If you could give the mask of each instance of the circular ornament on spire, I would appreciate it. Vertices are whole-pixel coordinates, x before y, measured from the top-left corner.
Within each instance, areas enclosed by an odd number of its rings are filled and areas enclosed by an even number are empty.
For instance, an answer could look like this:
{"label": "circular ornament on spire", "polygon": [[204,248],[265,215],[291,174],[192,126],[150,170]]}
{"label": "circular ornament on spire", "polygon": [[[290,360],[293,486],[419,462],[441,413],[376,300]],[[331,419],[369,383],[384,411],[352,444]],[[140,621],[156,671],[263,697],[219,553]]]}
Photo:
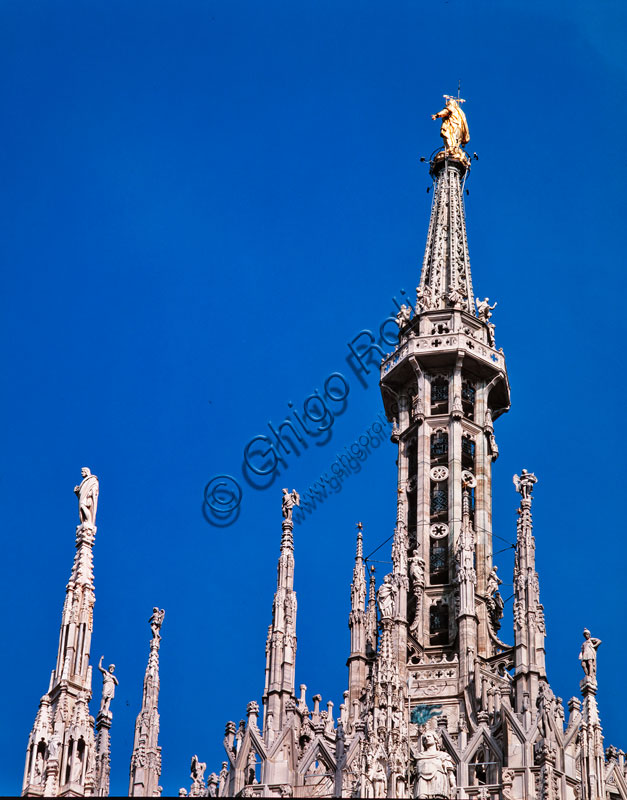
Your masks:
{"label": "circular ornament on spire", "polygon": [[433,523],[430,528],[430,534],[432,538],[439,539],[448,536],[449,530],[449,526],[445,523]]}
{"label": "circular ornament on spire", "polygon": [[430,476],[431,480],[438,482],[446,480],[449,476],[449,471],[447,467],[443,466],[434,466],[430,471]]}
{"label": "circular ornament on spire", "polygon": [[477,480],[473,473],[468,470],[462,470],[462,484],[466,487],[471,488],[475,488],[477,485]]}

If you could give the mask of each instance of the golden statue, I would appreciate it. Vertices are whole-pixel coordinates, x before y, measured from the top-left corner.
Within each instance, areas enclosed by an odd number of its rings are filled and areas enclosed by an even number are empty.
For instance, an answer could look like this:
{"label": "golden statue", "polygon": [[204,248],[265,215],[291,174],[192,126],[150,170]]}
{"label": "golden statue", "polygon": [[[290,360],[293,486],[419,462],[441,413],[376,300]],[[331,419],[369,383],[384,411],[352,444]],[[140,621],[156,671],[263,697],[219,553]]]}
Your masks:
{"label": "golden statue", "polygon": [[443,119],[440,132],[445,144],[445,155],[451,155],[464,161],[468,158],[461,148],[470,141],[469,130],[466,117],[460,106],[465,100],[445,95],[446,103],[446,107],[436,114],[432,114],[432,120],[439,118]]}

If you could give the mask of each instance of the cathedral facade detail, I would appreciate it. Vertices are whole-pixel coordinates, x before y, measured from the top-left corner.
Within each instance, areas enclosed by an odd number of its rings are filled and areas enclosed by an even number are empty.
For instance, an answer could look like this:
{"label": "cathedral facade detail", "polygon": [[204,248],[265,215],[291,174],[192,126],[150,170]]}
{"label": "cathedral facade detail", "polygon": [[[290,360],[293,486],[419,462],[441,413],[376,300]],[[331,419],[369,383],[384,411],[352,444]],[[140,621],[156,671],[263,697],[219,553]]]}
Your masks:
{"label": "cathedral facade detail", "polygon": [[[438,114],[444,146],[430,161],[433,199],[422,271],[414,308],[403,305],[398,315],[398,346],[381,363],[380,387],[397,454],[398,475],[391,572],[378,583],[363,557],[364,532],[359,522],[350,595],[348,685],[338,709],[318,695],[308,698],[306,684],[296,685],[296,619],[294,514],[299,502],[298,492],[283,490],[281,535],[276,588],[266,646],[265,682],[261,702],[248,702],[245,720],[225,724],[223,765],[206,776],[206,764],[192,756],[190,783],[178,794],[195,797],[333,797],[516,800],[627,800],[627,774],[624,751],[605,746],[597,701],[597,650],[601,642],[585,629],[580,654],[582,677],[579,696],[564,702],[551,689],[545,667],[546,627],[536,566],[532,511],[536,476],[525,469],[513,477],[518,500],[513,588],[513,632],[503,632],[502,581],[493,557],[492,508],[492,470],[499,454],[494,423],[510,408],[510,390],[504,353],[496,344],[490,299],[474,299],[463,198],[471,161],[464,149],[470,138],[461,98],[446,97],[446,106]],[[109,744],[116,680],[113,667],[99,667],[104,685],[97,718],[90,717],[92,673],[90,654],[94,596],[92,560],[99,481],[84,467],[82,483],[75,488],[79,501],[76,554],[64,604],[57,662],[28,740],[22,794],[32,796],[106,796],[109,792]],[[155,607],[150,622],[152,636],[130,767],[129,796],[160,797],[161,751],[158,743],[159,652],[164,611]]]}

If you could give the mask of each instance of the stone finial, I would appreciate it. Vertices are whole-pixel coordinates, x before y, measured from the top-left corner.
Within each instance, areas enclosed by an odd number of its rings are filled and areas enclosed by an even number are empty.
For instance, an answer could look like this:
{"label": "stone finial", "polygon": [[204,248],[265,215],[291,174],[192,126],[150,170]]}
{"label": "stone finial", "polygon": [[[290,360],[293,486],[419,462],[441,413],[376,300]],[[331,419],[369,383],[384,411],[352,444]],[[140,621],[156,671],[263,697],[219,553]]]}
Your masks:
{"label": "stone finial", "polygon": [[164,618],[165,614],[165,610],[157,607],[153,607],[153,612],[150,618],[149,622],[151,629],[153,638],[157,639],[160,638],[160,631]]}
{"label": "stone finial", "polygon": [[87,528],[94,528],[96,516],[99,491],[99,481],[97,476],[93,475],[88,467],[83,467],[81,470],[82,480],[80,484],[74,487],[74,493],[78,496],[79,510],[79,516],[80,524]]}
{"label": "stone finial", "polygon": [[257,728],[257,720],[259,712],[259,704],[255,701],[250,701],[247,705],[247,713],[248,725],[254,727],[252,728]]}
{"label": "stone finial", "polygon": [[296,490],[289,491],[285,488],[281,491],[283,492],[282,503],[282,513],[284,520],[291,522],[292,518],[293,508],[300,505],[300,496]]}
{"label": "stone finial", "polygon": [[593,637],[588,629],[584,629],[583,633],[584,639],[579,656],[580,661],[586,677],[596,680],[596,666],[597,656],[596,652],[601,643],[600,639]]}
{"label": "stone finial", "polygon": [[523,500],[531,500],[531,495],[535,483],[537,483],[537,478],[533,473],[529,473],[526,469],[522,469],[520,477],[516,473],[513,477],[513,482],[518,493],[520,493]]}

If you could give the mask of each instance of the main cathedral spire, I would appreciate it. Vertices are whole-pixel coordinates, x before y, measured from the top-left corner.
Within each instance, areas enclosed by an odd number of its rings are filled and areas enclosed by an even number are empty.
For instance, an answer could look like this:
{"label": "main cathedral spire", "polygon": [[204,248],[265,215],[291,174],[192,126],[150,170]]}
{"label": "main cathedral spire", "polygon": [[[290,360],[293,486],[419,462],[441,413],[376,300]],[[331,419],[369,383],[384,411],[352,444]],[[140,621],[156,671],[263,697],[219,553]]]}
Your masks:
{"label": "main cathedral spire", "polygon": [[469,141],[468,125],[460,104],[465,101],[447,97],[446,107],[431,118],[443,118],[441,134],[446,146],[431,163],[430,171],[434,181],[433,200],[420,284],[418,288],[418,305],[421,310],[438,309],[448,307],[460,308],[474,315],[474,301],[463,202],[463,191],[470,164],[468,157],[461,147]]}

